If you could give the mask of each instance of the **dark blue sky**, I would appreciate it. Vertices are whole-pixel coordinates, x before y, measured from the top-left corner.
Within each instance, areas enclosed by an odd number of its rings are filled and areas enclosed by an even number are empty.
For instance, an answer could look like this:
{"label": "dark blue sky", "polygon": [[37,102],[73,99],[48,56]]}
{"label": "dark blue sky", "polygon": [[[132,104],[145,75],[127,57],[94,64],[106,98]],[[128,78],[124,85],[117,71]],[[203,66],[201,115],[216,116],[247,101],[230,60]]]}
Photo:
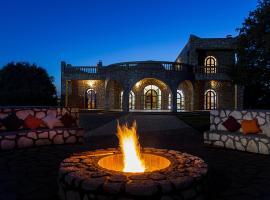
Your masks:
{"label": "dark blue sky", "polygon": [[241,25],[248,12],[255,9],[258,0],[0,0],[0,67],[11,61],[27,61],[45,67],[51,75],[55,76],[55,83],[59,93],[60,83],[60,61],[63,60],[74,65],[94,65],[101,59],[105,65],[116,62],[138,60],[166,60],[173,61],[188,40],[190,33],[203,37],[224,37],[229,34],[236,35],[235,29]]}

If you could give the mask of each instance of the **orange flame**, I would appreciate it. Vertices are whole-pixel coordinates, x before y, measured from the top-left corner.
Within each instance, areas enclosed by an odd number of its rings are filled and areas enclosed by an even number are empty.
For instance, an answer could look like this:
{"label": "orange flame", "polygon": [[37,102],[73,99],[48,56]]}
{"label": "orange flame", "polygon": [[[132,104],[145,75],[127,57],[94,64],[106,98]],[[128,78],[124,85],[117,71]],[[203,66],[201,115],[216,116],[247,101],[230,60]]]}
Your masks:
{"label": "orange flame", "polygon": [[134,120],[132,127],[129,128],[127,124],[120,126],[118,122],[117,129],[117,135],[119,139],[119,144],[121,148],[122,154],[123,152],[123,159],[124,163],[123,172],[144,172],[145,170],[145,166],[143,161],[141,158],[140,145],[138,140],[137,131],[137,126],[135,121]]}

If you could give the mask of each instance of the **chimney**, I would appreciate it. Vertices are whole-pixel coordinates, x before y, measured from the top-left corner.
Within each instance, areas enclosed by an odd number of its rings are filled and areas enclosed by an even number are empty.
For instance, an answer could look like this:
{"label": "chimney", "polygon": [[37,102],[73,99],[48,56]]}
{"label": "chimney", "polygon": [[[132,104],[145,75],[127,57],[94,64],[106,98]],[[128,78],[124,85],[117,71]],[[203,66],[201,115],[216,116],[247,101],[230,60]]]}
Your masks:
{"label": "chimney", "polygon": [[100,59],[98,63],[97,62],[97,67],[102,67],[102,61]]}

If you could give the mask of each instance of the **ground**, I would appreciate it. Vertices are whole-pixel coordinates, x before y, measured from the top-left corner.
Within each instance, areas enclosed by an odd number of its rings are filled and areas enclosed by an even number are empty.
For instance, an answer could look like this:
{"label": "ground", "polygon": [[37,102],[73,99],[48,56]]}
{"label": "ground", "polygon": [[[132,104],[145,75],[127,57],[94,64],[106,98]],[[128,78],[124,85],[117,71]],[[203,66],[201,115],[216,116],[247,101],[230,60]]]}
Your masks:
{"label": "ground", "polygon": [[[183,128],[171,130],[140,132],[140,140],[143,147],[151,147],[171,149],[187,152],[198,156],[204,159],[209,165],[209,199],[218,200],[239,200],[243,199],[248,200],[254,199],[259,200],[266,200],[270,199],[270,157],[268,156],[255,154],[224,149],[211,148],[203,146],[202,133],[188,126],[184,126]],[[117,146],[117,139],[115,135],[105,135],[101,136],[93,136],[83,145],[61,145],[2,152],[0,154],[0,199],[6,200],[17,199],[22,200],[27,199],[31,199],[35,200],[40,199],[58,199],[57,192],[57,180],[58,168],[61,161],[72,153],[87,150]]]}

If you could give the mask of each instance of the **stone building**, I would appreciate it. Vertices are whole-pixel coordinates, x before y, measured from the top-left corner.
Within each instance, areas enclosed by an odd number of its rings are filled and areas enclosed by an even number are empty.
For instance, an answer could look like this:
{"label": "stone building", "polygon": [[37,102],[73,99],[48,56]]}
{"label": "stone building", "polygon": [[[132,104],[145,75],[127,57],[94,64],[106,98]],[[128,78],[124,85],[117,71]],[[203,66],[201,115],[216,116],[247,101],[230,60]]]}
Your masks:
{"label": "stone building", "polygon": [[222,108],[236,109],[242,107],[242,88],[233,84],[228,74],[230,68],[234,67],[237,58],[235,53],[234,42],[235,39],[231,37],[223,38],[201,38],[191,35],[187,43],[174,62],[160,61],[142,61],[115,63],[104,67],[100,61],[96,66],[73,66],[61,61],[61,96],[63,104],[67,106],[73,106],[85,109],[124,110],[125,111],[140,110],[178,111],[207,110]]}

